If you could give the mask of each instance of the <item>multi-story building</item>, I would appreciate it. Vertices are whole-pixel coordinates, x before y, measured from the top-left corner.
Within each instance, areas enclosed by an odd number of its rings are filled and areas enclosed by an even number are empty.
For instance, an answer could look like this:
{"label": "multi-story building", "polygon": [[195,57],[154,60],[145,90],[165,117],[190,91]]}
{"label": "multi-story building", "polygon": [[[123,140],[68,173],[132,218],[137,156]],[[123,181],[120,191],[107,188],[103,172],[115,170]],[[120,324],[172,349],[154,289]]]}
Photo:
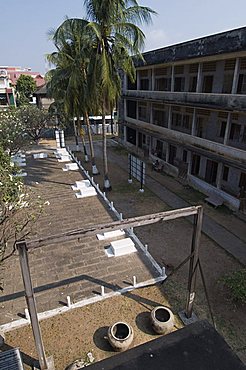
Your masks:
{"label": "multi-story building", "polygon": [[246,186],[246,27],[245,27],[147,52],[143,54],[145,62],[135,61],[137,76],[134,85],[124,76],[122,99],[119,106],[119,114],[121,125],[121,137],[124,144],[139,155],[152,160],[158,159],[163,165],[164,171],[174,176],[185,175],[190,184],[207,194],[216,194],[223,198],[225,203],[235,209],[239,208],[239,202],[238,195],[241,188]]}
{"label": "multi-story building", "polygon": [[15,96],[14,94],[14,90],[11,86],[9,77],[6,70],[0,67],[0,110],[3,110],[10,106],[16,106]]}
{"label": "multi-story building", "polygon": [[[32,68],[27,68],[8,66],[0,66],[0,108],[2,108],[14,105],[15,107],[16,103],[15,88],[18,78],[22,75],[28,75],[33,78],[35,82],[37,87],[39,87],[45,84],[45,80],[43,76],[39,72],[35,72],[30,69]],[[36,103],[36,98],[31,97],[30,103]],[[9,87],[5,87],[5,93],[2,89],[7,85]]]}

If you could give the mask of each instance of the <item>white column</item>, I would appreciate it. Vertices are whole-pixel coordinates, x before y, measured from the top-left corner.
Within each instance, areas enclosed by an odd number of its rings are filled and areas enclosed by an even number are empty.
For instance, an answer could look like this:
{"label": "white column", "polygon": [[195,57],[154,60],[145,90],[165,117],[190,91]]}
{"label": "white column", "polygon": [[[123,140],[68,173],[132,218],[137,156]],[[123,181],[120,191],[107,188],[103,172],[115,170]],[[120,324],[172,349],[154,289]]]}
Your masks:
{"label": "white column", "polygon": [[231,94],[236,94],[237,90],[238,80],[239,76],[240,64],[240,60],[238,57],[236,60],[234,72],[232,87]]}
{"label": "white column", "polygon": [[127,101],[125,98],[123,104],[124,104],[123,111],[123,120],[126,120],[127,114]]}
{"label": "white column", "polygon": [[152,68],[151,84],[151,90],[154,91],[155,89],[155,77],[154,68]]}
{"label": "white column", "polygon": [[195,136],[196,132],[196,122],[197,114],[196,109],[195,107],[193,111],[192,124],[191,135],[194,136]]}
{"label": "white column", "polygon": [[223,144],[226,145],[227,145],[229,137],[230,128],[231,124],[231,114],[229,111],[227,119],[225,134],[224,136],[224,140]]}
{"label": "white column", "polygon": [[187,159],[188,165],[187,174],[191,174],[192,162],[192,153],[189,151],[188,150]]}
{"label": "white column", "polygon": [[151,102],[150,101],[149,106],[150,111],[149,120],[150,124],[153,124],[153,103]]}
{"label": "white column", "polygon": [[124,139],[123,137],[124,142],[128,141],[126,139],[126,126],[124,126]]}
{"label": "white column", "polygon": [[172,107],[173,106],[169,105],[168,114],[168,129],[171,129],[172,117]]}
{"label": "white column", "polygon": [[170,145],[171,144],[167,143],[166,158],[166,162],[169,163],[169,157],[170,149]]}
{"label": "white column", "polygon": [[202,88],[202,63],[199,63],[198,69],[197,80],[196,92],[198,93],[201,92]]}
{"label": "white column", "polygon": [[175,91],[174,90],[174,65],[172,65],[171,70],[171,92]]}
{"label": "white column", "polygon": [[216,180],[216,186],[219,190],[221,187],[222,176],[223,164],[221,162],[217,164],[219,165],[218,166]]}
{"label": "white column", "polygon": [[140,85],[139,72],[140,71],[136,70],[137,85],[137,90],[140,90]]}

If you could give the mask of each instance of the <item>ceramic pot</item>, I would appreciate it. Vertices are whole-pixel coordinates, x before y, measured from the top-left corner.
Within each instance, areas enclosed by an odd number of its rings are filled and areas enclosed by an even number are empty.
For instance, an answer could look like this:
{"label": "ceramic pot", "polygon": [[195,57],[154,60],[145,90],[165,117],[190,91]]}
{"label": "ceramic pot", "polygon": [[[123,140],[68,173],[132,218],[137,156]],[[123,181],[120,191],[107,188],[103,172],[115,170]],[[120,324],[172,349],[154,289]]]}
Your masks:
{"label": "ceramic pot", "polygon": [[152,327],[154,331],[158,334],[166,334],[170,333],[173,329],[174,323],[174,316],[172,312],[169,308],[162,306],[156,306],[151,312],[150,318]]}
{"label": "ceramic pot", "polygon": [[122,352],[126,350],[131,344],[133,340],[133,336],[134,336],[132,327],[126,323],[124,322],[118,322],[109,327],[108,332],[108,340],[111,345],[115,351],[120,352]]}

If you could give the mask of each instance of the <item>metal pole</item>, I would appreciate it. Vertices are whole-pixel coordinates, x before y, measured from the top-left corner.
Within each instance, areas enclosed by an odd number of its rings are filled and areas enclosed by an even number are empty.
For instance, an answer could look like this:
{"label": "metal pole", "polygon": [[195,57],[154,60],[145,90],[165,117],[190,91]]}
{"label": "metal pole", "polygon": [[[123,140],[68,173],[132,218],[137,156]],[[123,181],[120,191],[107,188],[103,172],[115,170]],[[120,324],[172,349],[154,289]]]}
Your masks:
{"label": "metal pole", "polygon": [[132,179],[132,157],[130,153],[129,155],[129,181],[133,180]]}
{"label": "metal pole", "polygon": [[143,190],[143,174],[144,168],[143,170],[144,165],[142,161],[141,164],[141,189],[139,190]]}
{"label": "metal pole", "polygon": [[197,213],[198,214],[194,215],[193,234],[191,248],[191,255],[189,268],[188,289],[186,308],[185,313],[187,318],[190,318],[192,315],[193,305],[195,297],[196,280],[197,272],[198,261],[199,249],[201,235],[202,225],[203,213],[203,209],[200,205],[197,208]]}
{"label": "metal pole", "polygon": [[48,369],[47,360],[45,355],[43,343],[40,328],[38,319],[35,299],[32,285],[30,272],[28,258],[27,248],[25,242],[18,242],[16,245],[19,253],[19,257],[22,275],[25,292],[25,296],[30,316],[31,324],[35,342],[36,348],[38,355],[40,367],[41,370],[45,370]]}

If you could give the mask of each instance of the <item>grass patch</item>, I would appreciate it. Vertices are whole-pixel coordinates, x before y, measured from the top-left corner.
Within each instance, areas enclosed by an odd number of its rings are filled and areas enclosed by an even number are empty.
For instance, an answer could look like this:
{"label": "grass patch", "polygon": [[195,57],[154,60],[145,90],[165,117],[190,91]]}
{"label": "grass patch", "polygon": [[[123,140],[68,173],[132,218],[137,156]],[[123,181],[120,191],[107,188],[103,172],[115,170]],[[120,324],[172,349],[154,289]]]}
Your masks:
{"label": "grass patch", "polygon": [[236,271],[221,278],[219,281],[225,285],[229,290],[230,291],[232,300],[236,302],[242,303],[246,304],[246,269],[241,269],[243,270]]}

